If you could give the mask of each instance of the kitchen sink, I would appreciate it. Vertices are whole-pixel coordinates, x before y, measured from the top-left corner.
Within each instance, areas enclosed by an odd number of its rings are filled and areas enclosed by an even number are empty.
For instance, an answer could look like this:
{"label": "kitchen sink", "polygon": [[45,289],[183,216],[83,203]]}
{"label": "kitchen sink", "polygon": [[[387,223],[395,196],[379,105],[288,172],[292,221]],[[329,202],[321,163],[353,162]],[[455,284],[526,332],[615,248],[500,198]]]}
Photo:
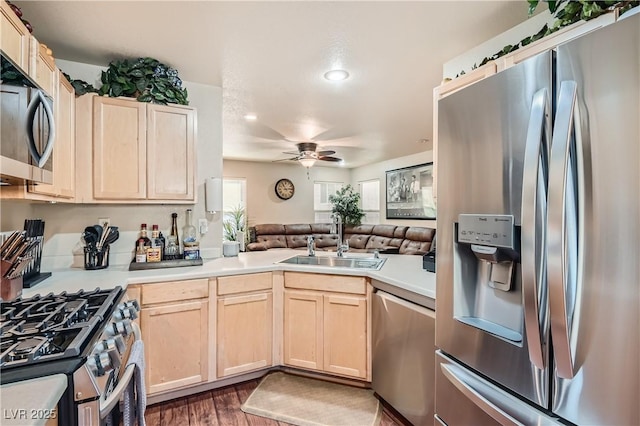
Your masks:
{"label": "kitchen sink", "polygon": [[382,267],[386,259],[382,258],[372,258],[342,257],[344,258],[336,257],[313,256],[299,255],[277,262],[282,263],[302,265],[310,265],[330,267],[378,270]]}

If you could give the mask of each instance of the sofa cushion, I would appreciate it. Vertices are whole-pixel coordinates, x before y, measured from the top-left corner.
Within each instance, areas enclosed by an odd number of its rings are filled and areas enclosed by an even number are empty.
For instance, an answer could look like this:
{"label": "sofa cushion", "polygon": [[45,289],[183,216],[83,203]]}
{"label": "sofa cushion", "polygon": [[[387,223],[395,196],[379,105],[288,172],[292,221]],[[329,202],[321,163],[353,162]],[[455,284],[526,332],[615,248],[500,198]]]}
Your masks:
{"label": "sofa cushion", "polygon": [[306,247],[307,243],[307,239],[308,235],[287,235],[285,236],[286,242],[286,246],[289,248],[297,248]]}
{"label": "sofa cushion", "polygon": [[392,247],[399,248],[404,240],[404,238],[392,238],[389,243],[389,247]]}
{"label": "sofa cushion", "polygon": [[338,238],[338,234],[314,234],[316,247],[317,248],[337,247]]}
{"label": "sofa cushion", "polygon": [[289,225],[284,225],[286,235],[309,235],[312,233],[311,226],[308,224],[287,224]]}
{"label": "sofa cushion", "polygon": [[374,225],[346,225],[344,231],[345,235],[362,234],[370,235],[371,234],[374,227]]}
{"label": "sofa cushion", "polygon": [[405,234],[405,239],[400,247],[399,252],[401,254],[424,254],[429,252],[433,238],[435,234],[435,230],[431,228],[415,227],[410,227]]}
{"label": "sofa cushion", "polygon": [[265,245],[267,249],[274,248],[286,248],[286,242],[285,235],[257,235],[257,242]]}
{"label": "sofa cushion", "polygon": [[435,229],[422,227],[409,227],[405,234],[405,239],[426,242],[431,242],[435,234]]}
{"label": "sofa cushion", "polygon": [[394,229],[394,233],[393,237],[396,238],[403,239],[405,238],[405,234],[408,228],[407,226],[397,226],[395,230]]}
{"label": "sofa cushion", "polygon": [[331,224],[323,223],[322,224],[316,223],[312,223],[311,225],[310,223],[311,233],[316,234],[330,234],[331,232]]}
{"label": "sofa cushion", "polygon": [[394,235],[396,227],[395,225],[375,225],[371,231],[371,235],[376,236],[387,237],[391,238],[395,236]]}
{"label": "sofa cushion", "polygon": [[263,251],[268,249],[264,243],[253,242],[249,242],[251,243],[247,244],[247,250],[250,251]]}
{"label": "sofa cushion", "polygon": [[256,241],[258,241],[258,237],[264,235],[285,235],[285,229],[284,225],[280,224],[262,224],[260,225],[255,225]]}
{"label": "sofa cushion", "polygon": [[371,235],[365,234],[352,234],[346,237],[345,239],[348,240],[349,249],[365,249],[367,243]]}
{"label": "sofa cushion", "polygon": [[366,244],[365,248],[370,249],[383,249],[390,246],[391,238],[377,235],[372,235],[368,240],[367,244]]}

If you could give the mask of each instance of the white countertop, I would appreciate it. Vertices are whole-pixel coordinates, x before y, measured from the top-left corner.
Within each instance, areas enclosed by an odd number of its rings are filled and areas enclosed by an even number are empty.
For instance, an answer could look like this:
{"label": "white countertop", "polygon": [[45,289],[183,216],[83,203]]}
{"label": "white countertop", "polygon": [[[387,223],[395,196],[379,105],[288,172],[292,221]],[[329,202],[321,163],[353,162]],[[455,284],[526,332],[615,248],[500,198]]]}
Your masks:
{"label": "white countertop", "polygon": [[[54,271],[52,276],[33,287],[23,289],[22,297],[27,298],[36,294],[59,293],[64,291],[75,292],[81,289],[90,290],[97,288],[112,288],[119,285],[124,288],[128,285],[212,277],[273,271],[278,270],[347,275],[365,276],[422,296],[435,300],[435,274],[422,270],[422,256],[412,255],[381,255],[386,261],[380,270],[353,269],[306,265],[284,264],[278,262],[296,255],[304,255],[306,251],[287,249],[273,249],[266,251],[241,253],[236,257],[226,257],[208,260],[201,266],[144,270],[140,271],[128,271],[128,265],[114,265],[102,270],[67,269]],[[371,257],[371,254],[347,253],[344,257]],[[335,253],[317,252],[317,256],[336,256]]]}
{"label": "white countertop", "polygon": [[2,413],[0,419],[0,425],[44,425],[49,418],[57,417],[56,407],[67,386],[67,377],[63,374],[49,376],[7,384],[0,385],[0,404],[2,408]]}

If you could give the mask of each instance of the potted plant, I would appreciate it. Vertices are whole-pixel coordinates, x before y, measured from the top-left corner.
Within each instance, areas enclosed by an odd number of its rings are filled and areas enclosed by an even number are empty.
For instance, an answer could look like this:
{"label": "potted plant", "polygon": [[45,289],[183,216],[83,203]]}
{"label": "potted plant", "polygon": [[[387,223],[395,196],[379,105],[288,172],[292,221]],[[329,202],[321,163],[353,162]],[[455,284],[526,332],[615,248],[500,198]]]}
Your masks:
{"label": "potted plant", "polygon": [[223,256],[236,256],[240,250],[244,251],[244,247],[246,242],[246,224],[247,226],[245,211],[244,207],[238,206],[233,208],[230,212],[225,213],[223,220]]}
{"label": "potted plant", "polygon": [[354,191],[353,187],[350,185],[346,185],[334,194],[329,196],[329,200],[332,204],[332,213],[340,215],[343,225],[360,225],[362,219],[365,215],[360,206],[360,194]]}

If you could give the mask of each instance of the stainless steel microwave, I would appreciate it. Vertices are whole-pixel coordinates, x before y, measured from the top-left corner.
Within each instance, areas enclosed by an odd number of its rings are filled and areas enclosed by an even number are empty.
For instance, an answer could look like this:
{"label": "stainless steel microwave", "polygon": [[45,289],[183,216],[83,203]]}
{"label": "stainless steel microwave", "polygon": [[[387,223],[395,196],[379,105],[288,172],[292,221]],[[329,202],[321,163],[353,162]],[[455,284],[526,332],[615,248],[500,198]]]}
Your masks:
{"label": "stainless steel microwave", "polygon": [[15,184],[22,185],[30,182],[41,183],[53,183],[53,148],[55,140],[55,127],[53,109],[53,100],[41,89],[35,84],[31,78],[4,55],[0,55],[1,59],[0,94],[0,181],[4,184]]}

